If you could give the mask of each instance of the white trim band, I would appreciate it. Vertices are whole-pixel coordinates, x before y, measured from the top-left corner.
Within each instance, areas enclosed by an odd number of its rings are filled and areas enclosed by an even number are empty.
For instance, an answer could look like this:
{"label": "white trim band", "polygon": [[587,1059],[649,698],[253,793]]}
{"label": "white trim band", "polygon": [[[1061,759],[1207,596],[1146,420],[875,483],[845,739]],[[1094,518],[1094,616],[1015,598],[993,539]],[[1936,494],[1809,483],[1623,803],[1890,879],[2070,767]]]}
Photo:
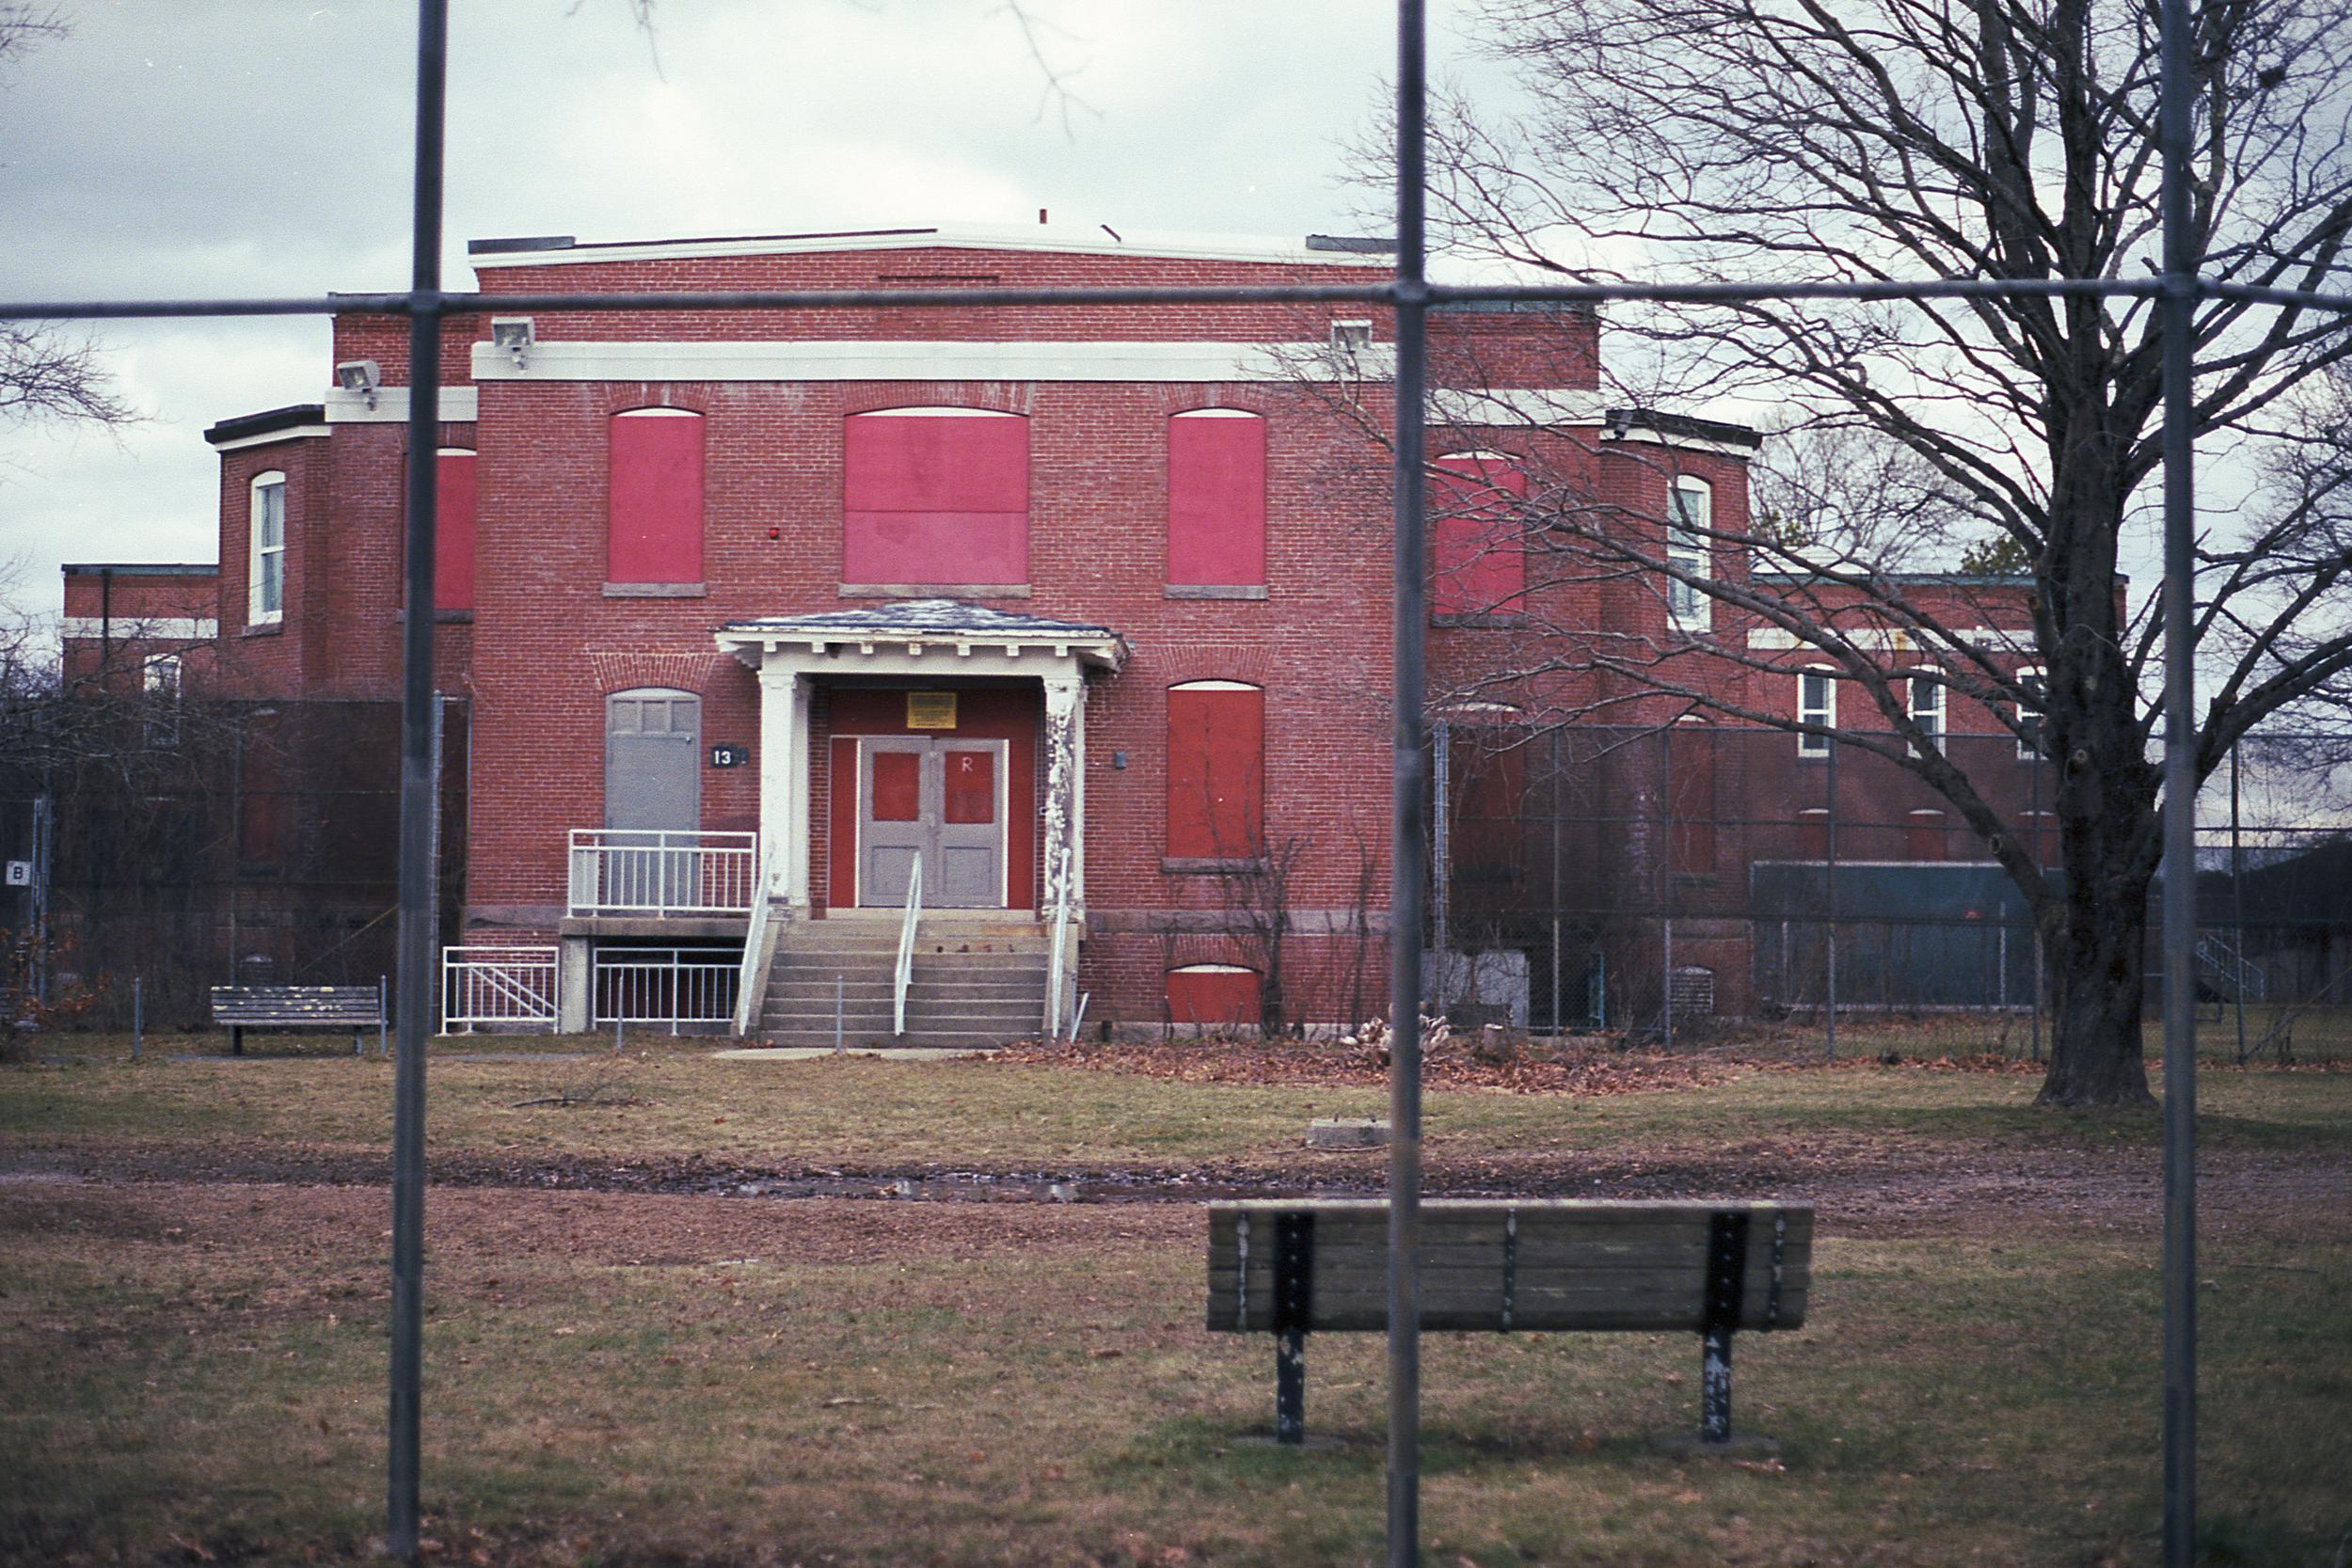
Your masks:
{"label": "white trim band", "polygon": [[[374,391],[375,407],[368,407],[368,395],[336,387],[327,389],[323,400],[326,423],[404,423],[408,418],[409,388],[385,385]],[[438,417],[442,422],[474,422],[478,416],[478,389],[469,386],[440,388]],[[505,350],[493,350],[489,344],[476,344],[477,359],[481,352],[494,352],[511,360]]]}
{"label": "white trim band", "polygon": [[332,433],[325,422],[289,427],[259,434],[212,442],[213,449],[219,453],[253,448],[298,439],[326,437]]}
{"label": "white trim band", "polygon": [[1101,230],[1044,227],[957,226],[875,232],[842,232],[765,237],[689,239],[632,244],[577,245],[558,249],[498,251],[471,254],[468,261],[477,272],[521,268],[641,261],[912,250],[957,250],[1280,263],[1388,270],[1394,265],[1392,254],[1308,249],[1303,240],[1207,233],[1126,231],[1116,239]]}
{"label": "white trim band", "polygon": [[182,641],[206,641],[217,638],[218,625],[216,619],[183,617],[143,617],[129,615],[105,616],[67,616],[62,619],[61,636],[68,638],[112,638],[125,640],[150,639]]}
{"label": "white trim band", "polygon": [[[474,344],[472,371],[477,382],[835,382],[850,381],[1227,383],[1334,379],[1337,374],[1324,345],[1197,341],[541,341],[533,345],[519,367],[511,354],[486,343]],[[1393,353],[1384,348],[1363,355],[1355,375],[1380,381],[1392,376]]]}

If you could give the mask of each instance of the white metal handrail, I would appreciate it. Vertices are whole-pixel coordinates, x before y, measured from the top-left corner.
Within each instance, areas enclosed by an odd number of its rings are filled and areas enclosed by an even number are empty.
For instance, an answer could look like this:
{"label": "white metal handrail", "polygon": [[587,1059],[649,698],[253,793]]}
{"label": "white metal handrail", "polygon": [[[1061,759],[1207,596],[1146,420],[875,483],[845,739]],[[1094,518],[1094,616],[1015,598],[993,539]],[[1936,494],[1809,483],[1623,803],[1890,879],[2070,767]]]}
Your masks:
{"label": "white metal handrail", "polygon": [[1066,938],[1069,911],[1069,884],[1065,874],[1057,891],[1050,947],[1049,976],[1044,1036],[1049,1043],[1060,1037],[1066,969]]}
{"label": "white metal handrail", "polygon": [[737,1012],[737,998],[731,994],[739,965],[723,954],[677,948],[604,948],[596,953],[591,1024],[635,1023],[665,1025],[674,1036],[686,1025],[725,1024]]}
{"label": "white metal handrail", "polygon": [[575,917],[603,914],[719,915],[748,914],[759,888],[756,832],[605,829],[570,830],[567,883],[569,913]]}
{"label": "white metal handrail", "polygon": [[919,851],[913,857],[894,979],[894,1037],[905,1035],[906,1000],[911,979],[913,952],[922,896],[922,859]]}
{"label": "white metal handrail", "polygon": [[753,895],[744,950],[738,980],[738,994],[733,1031],[739,1038],[750,1034],[754,1013],[758,1002],[754,993],[760,977],[759,971],[771,913],[769,857],[773,847],[764,847],[755,859],[757,877]]}
{"label": "white metal handrail", "polygon": [[558,974],[557,951],[553,946],[450,946],[443,951],[442,1034],[486,1025],[554,1029],[557,1021]]}

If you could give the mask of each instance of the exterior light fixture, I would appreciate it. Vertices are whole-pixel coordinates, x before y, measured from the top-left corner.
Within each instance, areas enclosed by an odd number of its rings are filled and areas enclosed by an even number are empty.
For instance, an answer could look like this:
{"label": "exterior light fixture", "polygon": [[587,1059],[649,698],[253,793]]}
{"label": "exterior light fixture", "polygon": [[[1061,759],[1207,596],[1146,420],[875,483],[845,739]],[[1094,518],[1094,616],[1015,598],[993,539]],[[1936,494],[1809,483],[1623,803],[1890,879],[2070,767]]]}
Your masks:
{"label": "exterior light fixture", "polygon": [[372,411],[377,407],[377,390],[380,385],[380,366],[373,358],[340,362],[335,367],[336,383],[343,391],[361,395],[365,401],[365,406]]}
{"label": "exterior light fixture", "polygon": [[507,350],[512,356],[515,368],[520,370],[525,367],[528,348],[535,342],[535,330],[533,319],[529,317],[494,317],[491,324],[492,341],[495,346]]}

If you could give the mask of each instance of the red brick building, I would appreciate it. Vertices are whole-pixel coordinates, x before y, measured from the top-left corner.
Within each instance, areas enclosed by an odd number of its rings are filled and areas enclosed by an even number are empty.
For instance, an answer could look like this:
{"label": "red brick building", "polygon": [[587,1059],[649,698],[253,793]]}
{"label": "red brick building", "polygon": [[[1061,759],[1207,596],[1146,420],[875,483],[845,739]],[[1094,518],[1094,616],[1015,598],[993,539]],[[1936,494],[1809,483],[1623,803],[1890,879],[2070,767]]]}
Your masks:
{"label": "red brick building", "polygon": [[[904,904],[919,863],[922,912],[906,1034],[923,1039],[1009,1037],[1087,997],[1087,1022],[1136,1032],[1195,1022],[1342,1023],[1379,1011],[1385,969],[1390,651],[1386,320],[1367,309],[1253,303],[625,314],[546,311],[451,322],[442,359],[437,681],[467,732],[461,947],[560,947],[564,1022],[718,1012],[744,983],[743,1023],[787,1038],[860,1037],[896,1034],[894,971]],[[1506,736],[1568,711],[1654,727],[1673,721],[1673,702],[1543,651],[1565,639],[1718,640],[1769,649],[1772,632],[1653,576],[1564,570],[1525,518],[1571,503],[1733,578],[1747,557],[1707,537],[1745,529],[1749,430],[1602,405],[1596,317],[1549,309],[1442,311],[1434,318],[1433,683],[1447,724]],[[221,551],[213,601],[223,686],[254,694],[388,700],[397,694],[406,325],[358,315],[335,324],[336,385],[322,401],[221,422]],[[931,230],[604,245],[550,238],[474,243],[485,294],[644,289],[1234,284],[1376,279],[1387,259],[1343,241],[1286,245]],[[1447,821],[1472,860],[1523,857],[1524,751],[1505,741],[1452,776]],[[1629,860],[1740,882],[1758,847],[1714,829],[1595,846],[1593,875]],[[1724,920],[1700,942],[1731,1006],[1746,997],[1747,933]],[[1802,792],[1803,785],[1685,760],[1674,790]],[[1759,678],[1734,659],[1702,677],[1733,686]]]}

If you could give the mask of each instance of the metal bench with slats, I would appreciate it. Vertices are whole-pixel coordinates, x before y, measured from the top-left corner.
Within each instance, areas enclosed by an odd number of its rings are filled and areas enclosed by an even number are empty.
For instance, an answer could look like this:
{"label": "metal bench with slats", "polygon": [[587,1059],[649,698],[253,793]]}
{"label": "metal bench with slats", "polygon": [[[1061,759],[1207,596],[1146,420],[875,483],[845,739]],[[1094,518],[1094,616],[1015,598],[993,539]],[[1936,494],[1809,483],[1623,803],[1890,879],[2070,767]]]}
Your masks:
{"label": "metal bench with slats", "polygon": [[382,982],[376,987],[266,985],[215,986],[210,990],[215,1022],[230,1025],[232,1054],[242,1054],[242,1035],[246,1028],[346,1027],[352,1030],[355,1055],[362,1053],[362,1033],[371,1026],[378,1032],[380,1051],[386,1049],[387,1018]]}
{"label": "metal bench with slats", "polygon": [[[1733,1334],[1801,1327],[1807,1305],[1813,1214],[1807,1204],[1638,1201],[1438,1199],[1421,1206],[1421,1326],[1425,1330],[1522,1332],[1694,1332],[1703,1336],[1700,1442],[1720,1445],[1730,1441],[1730,1363]],[[1209,1205],[1207,1325],[1211,1330],[1277,1335],[1277,1438],[1291,1445],[1304,1441],[1304,1340],[1309,1332],[1381,1332],[1388,1327],[1389,1204],[1377,1200],[1223,1201]]]}

